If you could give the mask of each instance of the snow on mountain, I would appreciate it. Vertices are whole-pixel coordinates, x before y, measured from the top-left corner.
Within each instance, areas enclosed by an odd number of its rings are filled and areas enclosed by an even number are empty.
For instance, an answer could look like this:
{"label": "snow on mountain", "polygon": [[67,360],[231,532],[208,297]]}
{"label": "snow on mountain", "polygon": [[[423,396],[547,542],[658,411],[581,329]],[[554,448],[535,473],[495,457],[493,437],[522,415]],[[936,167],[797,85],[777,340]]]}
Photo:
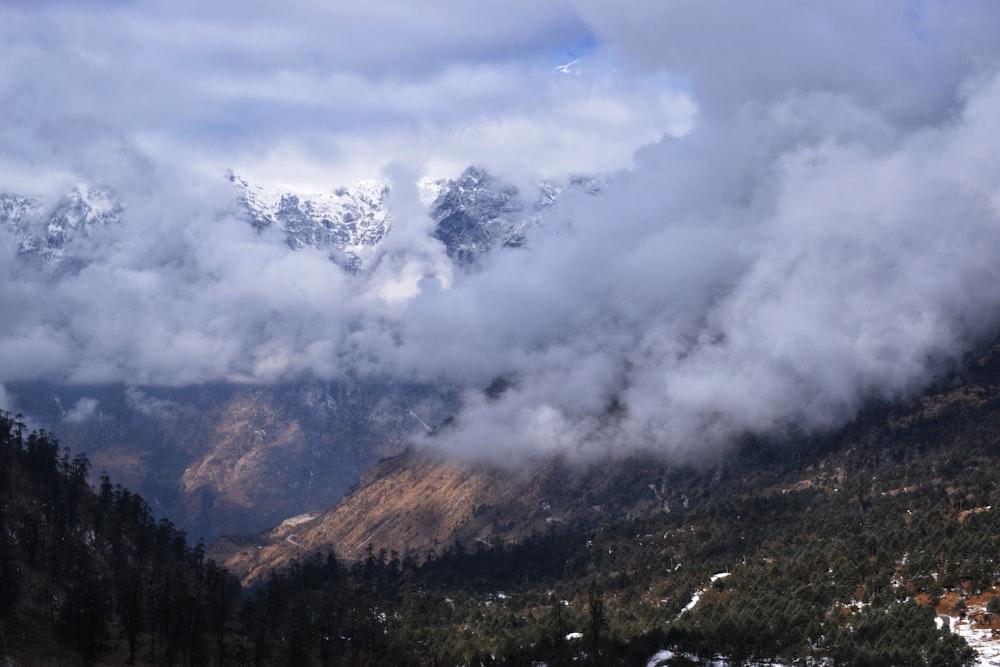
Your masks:
{"label": "snow on mountain", "polygon": [[[275,227],[283,232],[290,247],[296,249],[309,246],[328,252],[332,260],[354,272],[364,269],[375,254],[378,246],[391,229],[391,216],[386,207],[389,190],[388,183],[371,180],[327,193],[307,194],[264,188],[234,173],[230,178],[237,190],[237,201],[258,229]],[[580,188],[592,194],[599,192],[603,184],[596,180],[581,178],[571,180],[564,187],[550,182],[541,183],[533,198],[525,198],[517,189],[476,166],[471,166],[456,179],[426,180],[419,184],[422,197],[435,224],[434,236],[442,242],[452,260],[461,265],[473,265],[483,256],[501,248],[523,246],[528,230],[541,224],[544,210],[553,205],[566,188]]]}
{"label": "snow on mountain", "polygon": [[[352,186],[316,193],[302,193],[259,184],[244,176],[231,172],[229,177],[235,189],[235,206],[256,229],[279,229],[292,249],[311,247],[325,252],[332,261],[354,274],[367,268],[377,253],[379,245],[391,231],[392,221],[388,206],[389,184],[376,180],[366,180]],[[529,230],[542,224],[544,214],[567,189],[577,189],[596,195],[604,185],[596,179],[576,178],[562,184],[543,182],[528,196],[479,167],[472,166],[456,178],[421,182],[420,187],[429,214],[435,224],[434,237],[442,242],[454,263],[471,268],[484,256],[501,249],[523,246]],[[52,206],[37,197],[0,193],[0,227],[13,236],[19,256],[41,263],[47,270],[66,269],[65,260],[72,256],[73,238],[90,236],[97,228],[121,222],[124,206],[109,188],[80,185]]]}
{"label": "snow on mountain", "polygon": [[473,264],[482,256],[504,247],[520,247],[524,245],[527,233],[542,223],[545,210],[553,205],[566,189],[580,189],[591,194],[599,193],[604,185],[596,179],[574,178],[565,186],[550,182],[541,182],[534,197],[528,200],[513,186],[504,183],[478,166],[468,167],[456,180],[437,181],[437,195],[430,207],[430,213],[436,224],[434,236],[444,243],[450,257],[458,264]]}
{"label": "snow on mountain", "polygon": [[523,245],[525,233],[540,220],[535,210],[525,204],[516,188],[502,183],[479,167],[470,167],[457,179],[444,182],[437,197],[431,205],[431,215],[436,224],[434,236],[444,243],[450,257],[459,264],[472,263],[479,257],[499,247],[518,247]]}
{"label": "snow on mountain", "polygon": [[60,266],[71,253],[71,245],[74,238],[90,236],[96,229],[120,222],[124,207],[110,189],[105,187],[79,185],[52,206],[48,206],[37,197],[0,193],[0,224],[15,240],[18,254],[23,257],[40,262],[45,268],[54,269]]}
{"label": "snow on mountain", "polygon": [[346,188],[340,188],[330,192],[303,194],[267,188],[250,182],[246,177],[232,173],[230,177],[237,191],[237,202],[250,217],[252,224],[259,229],[275,227],[283,232],[290,247],[297,250],[307,246],[326,251],[333,261],[351,271],[356,271],[364,267],[390,229],[390,218],[386,205],[389,189],[386,183],[368,180]]}

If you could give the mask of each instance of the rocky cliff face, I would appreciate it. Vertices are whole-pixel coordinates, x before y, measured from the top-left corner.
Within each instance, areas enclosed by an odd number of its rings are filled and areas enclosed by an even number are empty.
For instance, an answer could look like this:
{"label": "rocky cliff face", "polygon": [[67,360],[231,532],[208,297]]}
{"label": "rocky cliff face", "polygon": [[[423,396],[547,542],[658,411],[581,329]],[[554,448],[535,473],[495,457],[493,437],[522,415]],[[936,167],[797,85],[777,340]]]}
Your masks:
{"label": "rocky cliff face", "polygon": [[430,208],[430,214],[435,223],[434,236],[444,244],[449,255],[458,265],[473,265],[482,257],[498,250],[523,246],[531,229],[544,225],[546,210],[553,206],[566,189],[577,190],[593,195],[599,194],[604,184],[599,179],[578,177],[564,184],[549,182],[539,183],[535,192],[523,193],[477,166],[467,168],[457,179],[438,181],[435,185],[437,193]]}
{"label": "rocky cliff face", "polygon": [[480,168],[470,167],[457,179],[441,183],[439,192],[431,208],[431,214],[436,224],[434,236],[444,244],[450,257],[459,264],[473,263],[481,256],[502,247],[518,247],[523,245],[527,229],[540,223],[540,205],[528,206],[516,188],[501,182]]}

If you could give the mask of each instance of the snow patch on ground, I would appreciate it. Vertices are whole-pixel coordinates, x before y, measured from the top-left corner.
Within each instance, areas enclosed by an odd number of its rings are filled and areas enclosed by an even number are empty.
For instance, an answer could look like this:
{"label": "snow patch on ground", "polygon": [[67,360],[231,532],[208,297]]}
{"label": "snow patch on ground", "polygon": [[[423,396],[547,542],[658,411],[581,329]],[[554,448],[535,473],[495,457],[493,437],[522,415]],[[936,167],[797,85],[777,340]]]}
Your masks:
{"label": "snow patch on ground", "polygon": [[951,626],[951,631],[965,639],[969,646],[976,650],[979,656],[976,665],[989,666],[1000,666],[1000,644],[994,636],[992,628],[977,628],[966,619],[952,619]]}
{"label": "snow patch on ground", "polygon": [[[674,651],[664,649],[653,655],[646,664],[646,667],[660,667],[666,664],[670,660],[674,658],[683,658],[700,665],[707,667],[730,667],[734,664],[718,656],[711,659],[701,659],[691,654],[674,652]],[[754,665],[772,667],[792,667],[785,663],[764,661],[766,662],[752,663]]]}
{"label": "snow patch on ground", "polygon": [[311,521],[319,516],[319,514],[315,512],[311,513],[306,513],[289,518],[281,522],[278,528],[297,526]]}
{"label": "snow patch on ground", "polygon": [[[695,592],[689,602],[681,611],[678,615],[678,618],[686,612],[694,608],[700,600],[703,594],[707,591],[707,586]],[[730,576],[731,572],[720,572],[722,573],[717,573],[710,576],[710,583],[713,583],[719,580]]]}
{"label": "snow patch on ground", "polygon": [[675,654],[671,651],[667,650],[661,650],[652,656],[647,663],[646,667],[657,667],[666,661],[674,657]]}

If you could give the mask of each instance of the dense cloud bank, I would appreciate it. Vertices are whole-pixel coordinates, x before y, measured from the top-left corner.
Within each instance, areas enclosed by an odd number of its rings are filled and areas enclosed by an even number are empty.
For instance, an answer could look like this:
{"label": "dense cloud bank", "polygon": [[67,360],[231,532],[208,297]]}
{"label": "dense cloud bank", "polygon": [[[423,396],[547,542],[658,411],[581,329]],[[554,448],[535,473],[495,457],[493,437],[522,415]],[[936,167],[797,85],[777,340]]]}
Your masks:
{"label": "dense cloud bank", "polygon": [[[59,281],[14,259],[14,243],[0,234],[0,308],[10,315],[0,322],[0,379],[177,385],[220,380],[271,382],[309,375],[445,382],[468,388],[463,411],[433,441],[449,451],[507,459],[558,452],[600,453],[645,448],[685,457],[748,432],[781,433],[824,429],[850,418],[866,400],[905,397],[952,368],[969,348],[995,336],[1000,324],[1000,132],[1000,63],[994,36],[1000,28],[1000,10],[989,2],[749,3],[650,2],[619,6],[586,2],[515,4],[505,22],[475,21],[449,2],[431,4],[438,20],[453,10],[464,16],[460,40],[444,25],[389,21],[401,40],[397,58],[339,46],[323,51],[321,35],[306,33],[302,52],[286,44],[316,9],[303,2],[277,18],[266,4],[235,20],[279,24],[248,45],[253,30],[205,47],[196,32],[225,26],[229,16],[185,24],[189,38],[153,30],[149,6],[111,4],[93,16],[124,23],[126,39],[168,40],[181,57],[238,80],[343,73],[368,90],[406,78],[416,84],[366,101],[396,120],[357,123],[358,145],[391,149],[390,136],[410,130],[421,147],[446,134],[445,156],[409,153],[385,172],[392,180],[393,227],[370,271],[349,275],[309,248],[297,252],[230,213],[232,195],[223,179],[191,179],[203,149],[216,165],[255,150],[258,161],[302,151],[311,132],[343,148],[350,119],[310,124],[300,137],[289,128],[327,107],[291,98],[277,83],[264,91],[247,147],[208,124],[216,112],[192,110],[179,121],[144,116],[149,101],[127,96],[128,76],[102,84],[115,101],[106,112],[81,97],[79,118],[58,119],[34,141],[7,129],[0,133],[6,164],[27,163],[56,182],[67,173],[114,184],[127,200],[124,222],[80,242],[86,268]],[[502,127],[474,159],[528,182],[539,175],[509,157],[519,144],[553,173],[570,173],[573,162],[546,157],[566,145],[539,138],[562,121],[569,139],[586,136],[598,125],[618,129],[608,150],[632,156],[600,165],[588,140],[576,164],[613,171],[601,197],[567,193],[522,249],[497,253],[475,272],[458,271],[449,261],[413,184],[427,166],[470,157],[450,150],[473,128]],[[597,71],[572,80],[537,78],[538,56],[561,44],[584,44],[581,62]],[[26,64],[45,41],[38,25],[63,25],[49,3],[47,9],[8,7],[0,11],[31,37],[14,41]],[[2,116],[17,128],[40,90],[81,92],[46,69],[41,84]],[[561,93],[571,89],[575,104],[588,99],[602,111],[585,121],[562,116]],[[628,105],[651,100],[677,112],[638,115]],[[103,44],[81,68],[94,76],[111,46]],[[370,25],[371,17],[325,17],[339,25]],[[433,132],[398,120],[434,116]],[[7,66],[0,87],[8,90],[22,77]],[[177,84],[177,65],[164,73],[164,91]],[[68,152],[66,159],[39,150],[50,144]],[[481,75],[460,81],[448,77],[474,69]],[[504,391],[481,391],[499,377]],[[504,81],[498,98],[487,82]],[[166,17],[180,27],[183,10]]]}

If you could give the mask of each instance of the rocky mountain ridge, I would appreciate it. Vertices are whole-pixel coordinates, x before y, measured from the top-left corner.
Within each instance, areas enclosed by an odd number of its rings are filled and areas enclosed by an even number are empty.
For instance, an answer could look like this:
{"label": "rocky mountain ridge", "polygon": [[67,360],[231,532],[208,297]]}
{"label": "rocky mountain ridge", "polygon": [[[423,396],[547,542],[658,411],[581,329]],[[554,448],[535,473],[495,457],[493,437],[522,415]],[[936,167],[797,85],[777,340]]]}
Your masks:
{"label": "rocky mountain ridge", "polygon": [[328,252],[331,260],[351,271],[357,271],[367,264],[390,228],[390,217],[387,210],[388,184],[373,180],[365,181],[348,188],[340,188],[326,193],[300,194],[278,190],[270,190],[233,173],[230,178],[236,190],[238,204],[254,226],[261,230],[273,227],[282,231],[290,248],[297,250],[308,246]]}
{"label": "rocky mountain ridge", "polygon": [[[381,244],[393,227],[389,205],[390,186],[386,181],[370,180],[324,192],[306,193],[265,186],[233,171],[228,176],[234,190],[233,210],[259,230],[278,229],[293,250],[309,247],[328,253],[330,260],[354,274],[370,266]],[[540,182],[536,193],[525,193],[474,165],[455,178],[421,182],[420,186],[427,198],[428,214],[434,223],[433,236],[443,243],[449,256],[457,265],[472,266],[482,257],[501,248],[523,246],[529,230],[542,224],[544,214],[568,188],[595,194],[604,186],[599,179],[579,177],[564,183]],[[56,272],[67,260],[80,261],[74,254],[74,244],[104,227],[122,223],[128,207],[110,188],[81,184],[52,204],[39,196],[0,192],[0,227],[13,237],[18,255]]]}

